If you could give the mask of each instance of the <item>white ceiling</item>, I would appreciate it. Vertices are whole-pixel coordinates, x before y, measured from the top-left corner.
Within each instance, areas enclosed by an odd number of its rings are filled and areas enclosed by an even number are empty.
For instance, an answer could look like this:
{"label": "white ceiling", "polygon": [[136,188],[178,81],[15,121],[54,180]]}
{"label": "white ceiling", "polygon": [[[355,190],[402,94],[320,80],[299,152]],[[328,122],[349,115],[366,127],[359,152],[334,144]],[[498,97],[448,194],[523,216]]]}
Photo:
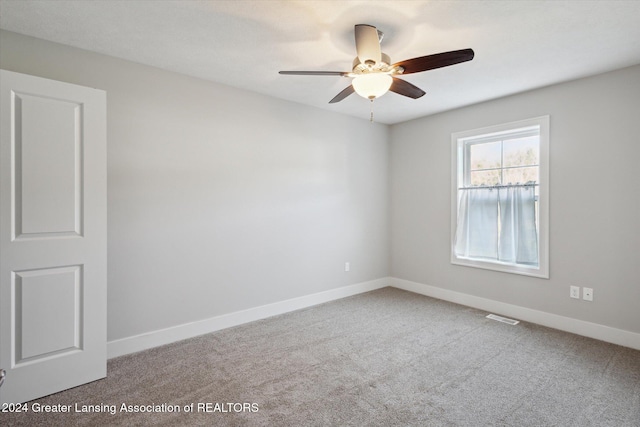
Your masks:
{"label": "white ceiling", "polygon": [[350,79],[340,77],[279,75],[278,70],[314,70],[349,71],[355,54],[353,26],[360,23],[372,24],[385,33],[382,49],[393,62],[445,51],[472,48],[475,52],[474,61],[403,77],[428,93],[416,101],[390,92],[374,102],[376,121],[391,124],[539,87],[633,65],[640,64],[640,1],[297,1],[293,0],[213,1],[125,0],[56,1],[0,0],[0,28],[173,71],[365,119],[369,118],[369,101],[354,94],[338,104],[328,104],[329,100],[349,84]]}

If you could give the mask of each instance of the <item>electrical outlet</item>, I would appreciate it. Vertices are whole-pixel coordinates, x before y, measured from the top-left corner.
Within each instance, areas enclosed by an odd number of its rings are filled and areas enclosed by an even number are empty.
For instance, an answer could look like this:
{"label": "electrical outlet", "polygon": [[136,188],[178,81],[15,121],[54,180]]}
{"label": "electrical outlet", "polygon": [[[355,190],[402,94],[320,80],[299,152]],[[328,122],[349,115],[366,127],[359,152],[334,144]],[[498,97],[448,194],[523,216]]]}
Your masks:
{"label": "electrical outlet", "polygon": [[345,262],[345,272],[349,272],[350,270],[350,262]]}
{"label": "electrical outlet", "polygon": [[579,299],[580,297],[580,288],[577,286],[570,286],[570,297],[572,298]]}
{"label": "electrical outlet", "polygon": [[583,299],[587,301],[593,301],[593,290],[594,289],[590,288],[583,287]]}

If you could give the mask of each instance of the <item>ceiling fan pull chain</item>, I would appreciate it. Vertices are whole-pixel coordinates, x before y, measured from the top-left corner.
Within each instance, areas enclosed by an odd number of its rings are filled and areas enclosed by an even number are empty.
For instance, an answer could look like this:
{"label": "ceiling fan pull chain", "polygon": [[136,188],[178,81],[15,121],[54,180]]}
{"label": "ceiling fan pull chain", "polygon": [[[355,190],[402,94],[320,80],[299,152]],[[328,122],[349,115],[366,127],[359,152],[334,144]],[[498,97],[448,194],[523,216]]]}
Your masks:
{"label": "ceiling fan pull chain", "polygon": [[372,123],[374,122],[373,107],[373,103],[374,99],[372,97],[370,100],[370,122]]}

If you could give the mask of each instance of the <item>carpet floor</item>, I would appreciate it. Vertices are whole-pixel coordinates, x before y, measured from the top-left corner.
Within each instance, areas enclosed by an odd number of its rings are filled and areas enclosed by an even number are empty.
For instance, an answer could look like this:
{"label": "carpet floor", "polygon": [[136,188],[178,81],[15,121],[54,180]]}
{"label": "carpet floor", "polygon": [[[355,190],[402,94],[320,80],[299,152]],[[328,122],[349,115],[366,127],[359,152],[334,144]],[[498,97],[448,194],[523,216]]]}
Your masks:
{"label": "carpet floor", "polygon": [[7,426],[143,426],[148,425],[171,426],[532,426],[640,426],[640,351],[522,322],[514,326],[487,319],[485,312],[392,288],[386,288],[109,360],[107,378],[28,403],[30,408],[68,409],[72,412],[0,414],[0,424]]}

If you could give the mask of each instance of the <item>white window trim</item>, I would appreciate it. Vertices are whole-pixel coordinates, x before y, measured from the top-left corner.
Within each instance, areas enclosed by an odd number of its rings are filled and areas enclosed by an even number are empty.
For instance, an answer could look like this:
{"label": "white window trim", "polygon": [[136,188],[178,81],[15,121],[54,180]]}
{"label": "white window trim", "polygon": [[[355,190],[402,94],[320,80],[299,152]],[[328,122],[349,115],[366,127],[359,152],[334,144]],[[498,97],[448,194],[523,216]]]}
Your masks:
{"label": "white window trim", "polygon": [[[452,264],[543,278],[549,279],[549,126],[550,118],[548,115],[539,117],[455,133],[451,134],[451,226],[450,251]],[[539,197],[538,201],[539,215],[539,267],[533,267],[483,260],[458,257],[454,252],[455,238],[458,210],[458,184],[463,182],[463,176],[459,165],[463,160],[464,139],[475,136],[502,133],[531,126],[540,126],[539,179]]]}

